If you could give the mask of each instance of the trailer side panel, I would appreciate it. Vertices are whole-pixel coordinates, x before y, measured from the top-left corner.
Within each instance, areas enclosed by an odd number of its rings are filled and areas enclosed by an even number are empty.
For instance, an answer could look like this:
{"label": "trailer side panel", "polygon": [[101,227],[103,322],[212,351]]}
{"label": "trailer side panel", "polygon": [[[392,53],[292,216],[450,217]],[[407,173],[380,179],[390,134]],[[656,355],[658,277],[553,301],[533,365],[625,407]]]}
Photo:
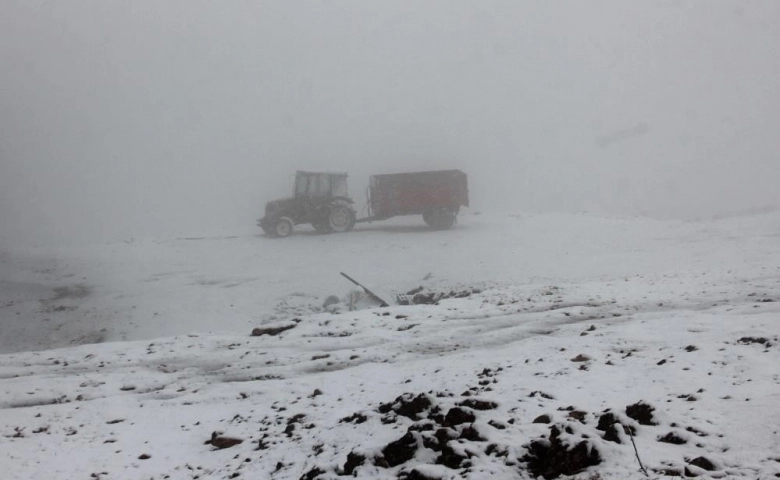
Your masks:
{"label": "trailer side panel", "polygon": [[469,205],[467,177],[464,172],[457,170],[438,171],[377,175],[371,176],[370,189],[370,203],[372,210],[372,216],[378,219],[401,215],[416,215],[435,208],[448,208],[457,211],[460,207]]}

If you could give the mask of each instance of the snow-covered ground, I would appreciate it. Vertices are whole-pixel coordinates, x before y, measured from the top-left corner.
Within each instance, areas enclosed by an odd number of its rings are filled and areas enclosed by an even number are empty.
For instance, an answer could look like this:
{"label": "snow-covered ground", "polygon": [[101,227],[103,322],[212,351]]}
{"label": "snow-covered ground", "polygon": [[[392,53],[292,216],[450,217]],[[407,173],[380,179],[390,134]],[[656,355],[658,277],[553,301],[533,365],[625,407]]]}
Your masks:
{"label": "snow-covered ground", "polygon": [[[3,251],[0,257],[0,459],[4,479],[329,478],[352,474],[362,478],[529,478],[581,471],[576,478],[644,478],[637,456],[651,478],[682,474],[716,478],[774,478],[780,474],[780,291],[780,213],[769,213],[702,222],[688,222],[578,215],[467,215],[453,231],[432,232],[417,218],[364,226],[349,234],[320,236],[306,230],[288,239],[267,239],[252,231],[233,236],[167,239],[53,249],[29,247]],[[327,296],[348,297],[352,289],[341,270],[390,296],[414,290],[458,294],[434,304],[348,310],[346,302],[322,308]],[[205,443],[215,431],[244,441],[223,450]],[[249,336],[254,328],[293,327],[275,335]]]}

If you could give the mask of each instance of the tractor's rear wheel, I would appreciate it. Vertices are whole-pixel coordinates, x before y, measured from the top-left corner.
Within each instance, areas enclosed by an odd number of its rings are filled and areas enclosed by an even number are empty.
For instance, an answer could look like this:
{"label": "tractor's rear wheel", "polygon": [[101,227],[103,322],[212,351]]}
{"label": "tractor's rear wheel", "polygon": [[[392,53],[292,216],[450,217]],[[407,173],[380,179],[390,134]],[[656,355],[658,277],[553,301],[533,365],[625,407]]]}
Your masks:
{"label": "tractor's rear wheel", "polygon": [[273,231],[272,232],[273,236],[282,238],[289,236],[293,232],[294,226],[293,222],[290,218],[286,217],[280,217],[276,222],[273,227]]}
{"label": "tractor's rear wheel", "polygon": [[423,221],[431,227],[438,230],[444,230],[452,228],[456,220],[457,212],[447,208],[436,208],[434,209],[426,210],[423,214]]}
{"label": "tractor's rear wheel", "polygon": [[329,211],[327,219],[327,224],[329,231],[341,233],[342,232],[346,232],[352,230],[355,224],[356,218],[355,212],[349,207],[342,205],[335,205]]}

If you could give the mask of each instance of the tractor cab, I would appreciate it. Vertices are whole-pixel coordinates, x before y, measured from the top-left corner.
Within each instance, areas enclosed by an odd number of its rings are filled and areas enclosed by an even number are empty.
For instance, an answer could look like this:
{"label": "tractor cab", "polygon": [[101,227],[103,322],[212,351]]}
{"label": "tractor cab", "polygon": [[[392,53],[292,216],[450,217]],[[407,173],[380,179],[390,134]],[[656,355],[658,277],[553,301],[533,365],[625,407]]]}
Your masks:
{"label": "tractor cab", "polygon": [[321,199],[330,199],[336,197],[348,198],[347,183],[347,173],[315,172],[297,171],[295,176],[294,197],[298,198]]}

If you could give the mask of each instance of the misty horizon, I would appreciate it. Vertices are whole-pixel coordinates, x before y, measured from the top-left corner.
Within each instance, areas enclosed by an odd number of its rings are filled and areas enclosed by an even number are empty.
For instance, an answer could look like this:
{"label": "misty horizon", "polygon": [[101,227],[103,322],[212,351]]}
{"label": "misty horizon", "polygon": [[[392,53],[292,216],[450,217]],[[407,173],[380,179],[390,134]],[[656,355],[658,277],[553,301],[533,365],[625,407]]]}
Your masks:
{"label": "misty horizon", "polygon": [[408,4],[381,2],[215,4],[183,1],[118,3],[11,1],[0,4],[0,123],[0,245],[109,241],[252,228],[266,201],[290,195],[296,169],[348,171],[351,195],[361,210],[369,174],[457,168],[469,174],[471,211],[572,212],[694,219],[780,205],[779,119],[780,43],[780,5],[774,2],[684,2],[668,1],[639,4],[618,1],[545,3],[433,1]]}

